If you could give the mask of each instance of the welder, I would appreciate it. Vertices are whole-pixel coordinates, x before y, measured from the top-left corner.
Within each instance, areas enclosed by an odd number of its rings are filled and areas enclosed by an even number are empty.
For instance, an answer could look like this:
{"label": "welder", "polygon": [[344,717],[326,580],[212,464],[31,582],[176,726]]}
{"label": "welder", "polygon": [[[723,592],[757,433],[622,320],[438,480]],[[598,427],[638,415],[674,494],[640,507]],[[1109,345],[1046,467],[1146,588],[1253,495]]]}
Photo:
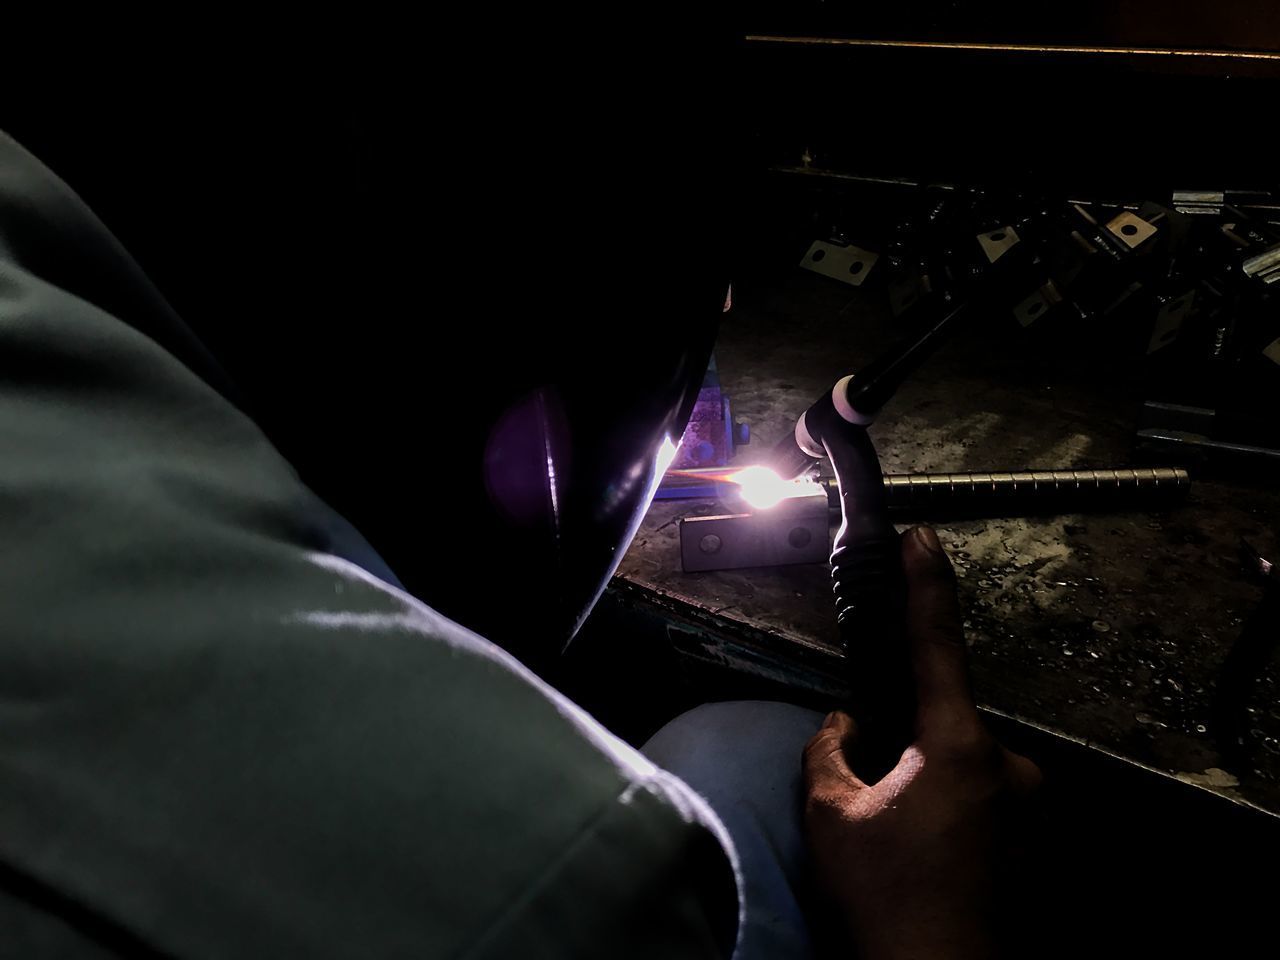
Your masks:
{"label": "welder", "polygon": [[[833,913],[863,957],[988,956],[998,809],[1033,786],[1035,770],[989,738],[972,703],[949,563],[930,530],[903,535],[907,632],[916,679],[917,738],[883,780],[865,783],[848,760],[858,734],[846,712],[823,717],[783,703],[711,704],[677,719],[637,752],[535,675],[579,628],[631,539],[704,372],[732,272],[722,168],[708,161],[706,124],[643,108],[653,92],[643,84],[611,90],[609,109],[628,122],[589,128],[539,111],[528,92],[508,89],[503,138],[556,140],[558,156],[526,159],[515,185],[501,156],[475,161],[465,180],[500,185],[462,216],[444,216],[439,182],[425,188],[403,123],[362,108],[360,126],[285,127],[276,143],[220,135],[201,142],[222,169],[201,182],[228,202],[164,217],[171,198],[125,192],[141,212],[120,231],[160,263],[184,263],[161,293],[86,203],[13,139],[0,138],[0,596],[0,954],[18,956],[804,957],[814,951],[813,916]],[[96,170],[129,168],[134,160],[126,143],[98,144]],[[551,64],[537,97],[575,89]]]}

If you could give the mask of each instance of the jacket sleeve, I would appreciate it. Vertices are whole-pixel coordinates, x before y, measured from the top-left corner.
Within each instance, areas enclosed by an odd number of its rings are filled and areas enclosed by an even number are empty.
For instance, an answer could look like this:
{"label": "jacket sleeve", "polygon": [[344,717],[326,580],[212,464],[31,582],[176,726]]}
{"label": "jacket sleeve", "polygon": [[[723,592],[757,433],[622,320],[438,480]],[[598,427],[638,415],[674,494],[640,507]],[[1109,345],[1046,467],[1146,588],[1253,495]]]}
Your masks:
{"label": "jacket sleeve", "polygon": [[687,787],[651,765],[500,651],[406,595],[358,533],[313,496],[218,383],[216,369],[124,252],[76,197],[16,144],[0,134],[0,930],[19,955],[87,953],[208,957],[682,957],[728,955],[737,918],[734,873],[719,824]]}

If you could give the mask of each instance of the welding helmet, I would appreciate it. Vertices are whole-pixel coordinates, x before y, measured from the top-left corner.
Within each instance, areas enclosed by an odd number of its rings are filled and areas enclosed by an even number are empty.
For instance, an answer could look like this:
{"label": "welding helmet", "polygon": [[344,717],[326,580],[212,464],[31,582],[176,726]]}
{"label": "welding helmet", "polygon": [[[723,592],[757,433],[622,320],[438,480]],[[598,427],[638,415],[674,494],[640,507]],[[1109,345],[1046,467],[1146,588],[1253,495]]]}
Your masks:
{"label": "welding helmet", "polygon": [[[415,57],[380,40],[358,69],[337,73],[327,60],[294,67],[307,78],[304,95],[273,80],[280,64],[243,65],[238,84],[171,75],[169,87],[105,92],[83,91],[66,124],[23,134],[101,214],[221,363],[243,405],[317,493],[360,529],[406,588],[443,613],[530,660],[559,651],[579,626],[623,554],[650,498],[664,456],[679,439],[704,374],[729,283],[735,151],[723,46],[691,40],[676,50],[640,36],[636,46],[566,42],[559,49],[487,36],[465,55],[455,48],[450,86],[466,85],[468,96],[433,94]],[[166,111],[161,101],[183,85],[183,111]]]}
{"label": "welding helmet", "polygon": [[[368,275],[387,278],[376,337],[359,337],[357,381],[327,400],[325,420],[342,424],[346,461],[338,465],[318,435],[297,460],[316,487],[364,532],[411,591],[442,612],[534,663],[561,650],[577,630],[626,550],[689,416],[704,376],[730,281],[734,169],[722,64],[705,44],[669,53],[659,69],[646,48],[623,57],[613,43],[554,66],[543,62],[532,90],[502,87],[497,105],[461,107],[448,121],[467,148],[466,161],[422,176],[402,159],[422,154],[395,115],[364,124],[366,199],[381,238]],[[442,217],[441,199],[459,193],[467,202]]]}

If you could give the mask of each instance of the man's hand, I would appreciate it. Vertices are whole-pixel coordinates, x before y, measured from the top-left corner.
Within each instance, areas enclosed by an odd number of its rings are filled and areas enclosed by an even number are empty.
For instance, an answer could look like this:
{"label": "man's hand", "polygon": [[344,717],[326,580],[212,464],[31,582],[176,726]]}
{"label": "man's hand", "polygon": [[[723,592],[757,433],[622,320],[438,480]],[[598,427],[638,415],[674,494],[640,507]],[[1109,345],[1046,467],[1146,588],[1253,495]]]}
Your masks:
{"label": "man's hand", "polygon": [[833,712],[804,750],[807,836],[820,881],[842,911],[864,959],[992,957],[991,910],[1001,828],[1009,822],[1018,802],[1036,789],[1041,775],[1032,762],[1001,747],[985,729],[973,701],[966,670],[964,641],[952,567],[932,530],[918,527],[903,536],[903,559],[907,583],[906,636],[911,649],[918,704],[915,740],[891,771],[873,785],[861,780],[848,762],[858,732],[847,713]]}

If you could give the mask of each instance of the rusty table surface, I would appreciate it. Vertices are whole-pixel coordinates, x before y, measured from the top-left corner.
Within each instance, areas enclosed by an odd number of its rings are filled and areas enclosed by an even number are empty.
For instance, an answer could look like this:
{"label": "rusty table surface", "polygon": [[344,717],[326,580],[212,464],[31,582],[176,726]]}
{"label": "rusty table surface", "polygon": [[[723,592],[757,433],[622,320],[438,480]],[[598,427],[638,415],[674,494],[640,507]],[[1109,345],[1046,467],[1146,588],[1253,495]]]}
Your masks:
{"label": "rusty table surface", "polygon": [[[941,522],[935,525],[957,568],[976,694],[983,705],[1265,810],[1280,814],[1280,674],[1273,659],[1244,703],[1248,761],[1225,760],[1215,742],[1211,706],[1220,666],[1262,593],[1241,571],[1239,539],[1280,530],[1280,491],[1263,484],[1197,477],[1184,504],[1164,510]],[[1109,467],[1134,463],[1133,430],[1140,392],[1119,331],[1057,327],[1021,332],[1013,324],[995,323],[958,335],[905,386],[871,430],[887,473]],[[877,354],[903,332],[878,295],[796,270],[739,287],[717,348],[720,377],[740,419],[750,423],[754,438],[734,462],[747,463],[762,455],[821,391]],[[810,662],[834,658],[837,640],[826,564],[685,575],[679,565],[678,518],[725,511],[714,501],[657,501],[620,566],[614,589],[697,613],[703,625],[737,631],[784,658],[798,651]]]}

